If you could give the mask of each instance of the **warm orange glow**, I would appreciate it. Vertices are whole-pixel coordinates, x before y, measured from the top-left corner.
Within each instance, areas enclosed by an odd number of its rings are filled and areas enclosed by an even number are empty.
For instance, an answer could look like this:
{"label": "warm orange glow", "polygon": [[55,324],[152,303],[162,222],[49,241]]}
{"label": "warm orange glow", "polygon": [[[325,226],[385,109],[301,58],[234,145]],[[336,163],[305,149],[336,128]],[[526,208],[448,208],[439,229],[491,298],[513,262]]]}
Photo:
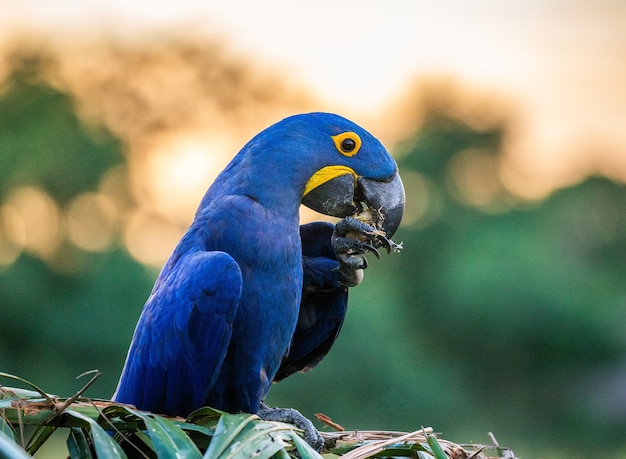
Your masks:
{"label": "warm orange glow", "polygon": [[111,168],[104,173],[100,181],[98,189],[104,195],[113,202],[117,212],[120,221],[124,220],[126,214],[132,209],[134,202],[130,188],[129,181],[129,173],[126,165],[119,165]]}
{"label": "warm orange glow", "polygon": [[14,189],[9,195],[3,213],[3,217],[6,227],[7,237],[14,245],[43,258],[52,256],[62,240],[62,221],[61,214],[54,200],[42,190],[29,186]]}
{"label": "warm orange glow", "polygon": [[[13,240],[15,236],[9,233],[22,233],[23,229],[20,224],[19,215],[16,215],[16,210],[12,207],[8,206],[0,207],[0,267],[12,264],[20,254],[22,250],[22,243],[17,243]],[[13,227],[16,224],[21,226],[16,231]]]}
{"label": "warm orange glow", "polygon": [[174,225],[158,215],[139,209],[132,214],[129,219],[127,224],[124,228],[123,237],[124,244],[132,256],[140,262],[144,264],[159,268],[168,257],[183,234],[185,229]]}
{"label": "warm orange glow", "polygon": [[211,145],[207,139],[172,135],[169,140],[156,144],[156,147],[141,158],[135,168],[136,174],[133,178],[136,184],[142,188],[145,203],[158,211],[162,215],[173,221],[183,224],[189,224],[202,197],[219,172],[225,165],[229,158],[218,145]]}
{"label": "warm orange glow", "polygon": [[118,219],[118,211],[112,199],[102,193],[83,193],[76,197],[70,204],[66,213],[66,221],[68,237],[72,243],[86,251],[102,251],[108,248],[115,241]]}
{"label": "warm orange glow", "polygon": [[433,184],[429,184],[429,180],[421,174],[410,171],[406,171],[402,173],[402,178],[405,189],[406,199],[405,210],[402,221],[402,226],[412,226],[419,227],[424,226],[431,222],[438,217],[440,209],[436,207],[436,198],[434,195]]}
{"label": "warm orange glow", "polygon": [[477,207],[488,208],[502,191],[501,183],[498,177],[498,167],[497,160],[494,154],[489,152],[472,149],[466,150],[456,155],[451,162],[448,173],[455,196],[463,202]]}

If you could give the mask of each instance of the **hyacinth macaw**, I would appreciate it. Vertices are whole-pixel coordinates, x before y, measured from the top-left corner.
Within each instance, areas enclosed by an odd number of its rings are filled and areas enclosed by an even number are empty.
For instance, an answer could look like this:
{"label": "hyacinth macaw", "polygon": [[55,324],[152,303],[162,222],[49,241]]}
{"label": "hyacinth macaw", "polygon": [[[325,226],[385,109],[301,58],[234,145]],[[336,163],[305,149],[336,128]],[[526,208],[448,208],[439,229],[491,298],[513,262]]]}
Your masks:
{"label": "hyacinth macaw", "polygon": [[[317,365],[332,346],[340,330],[347,307],[348,288],[361,282],[367,251],[378,255],[377,248],[397,248],[389,239],[400,224],[404,206],[404,191],[395,162],[378,140],[353,122],[334,114],[314,113],[291,116],[264,130],[247,143],[207,190],[191,225],[164,266],[147,301],[137,325],[114,399],[156,413],[184,416],[205,405],[231,412],[259,413],[271,419],[270,410],[262,403],[273,382]],[[299,206],[303,204],[326,215],[342,218],[336,225],[323,221],[299,226]]]}

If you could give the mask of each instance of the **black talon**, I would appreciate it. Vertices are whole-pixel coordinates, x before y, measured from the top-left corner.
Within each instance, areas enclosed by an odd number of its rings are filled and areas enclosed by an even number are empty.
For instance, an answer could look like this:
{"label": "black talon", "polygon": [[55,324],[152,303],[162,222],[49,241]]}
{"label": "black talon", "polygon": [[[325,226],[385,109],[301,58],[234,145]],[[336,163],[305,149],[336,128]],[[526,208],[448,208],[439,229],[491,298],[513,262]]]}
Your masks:
{"label": "black talon", "polygon": [[390,255],[392,248],[392,243],[387,237],[383,235],[379,235],[376,240],[380,243],[382,247],[384,247],[388,255],[389,253]]}
{"label": "black talon", "polygon": [[346,286],[351,287],[359,284],[363,277],[362,271],[368,267],[366,256],[370,253],[380,260],[380,247],[384,248],[388,254],[401,248],[387,237],[383,231],[354,217],[345,217],[336,223],[331,239],[331,244],[339,264],[338,271],[341,275],[341,283]]}
{"label": "black talon", "polygon": [[362,248],[370,252],[375,255],[377,259],[380,259],[380,254],[376,247],[372,245],[364,243],[362,244]]}
{"label": "black talon", "polygon": [[362,261],[360,266],[359,269],[363,269],[361,270],[367,269],[368,265],[367,259],[364,257],[362,257]]}

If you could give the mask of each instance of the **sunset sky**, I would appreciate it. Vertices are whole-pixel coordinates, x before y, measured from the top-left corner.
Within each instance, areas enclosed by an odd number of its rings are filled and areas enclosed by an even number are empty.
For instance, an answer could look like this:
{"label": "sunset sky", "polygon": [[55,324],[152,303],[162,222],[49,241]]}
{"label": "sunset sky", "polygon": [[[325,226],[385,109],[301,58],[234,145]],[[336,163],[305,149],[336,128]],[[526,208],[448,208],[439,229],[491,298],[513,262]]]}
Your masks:
{"label": "sunset sky", "polygon": [[[388,135],[389,125],[400,116],[393,107],[399,107],[418,81],[450,81],[465,94],[494,99],[514,116],[514,129],[507,134],[505,152],[518,173],[504,178],[509,189],[525,198],[540,198],[558,187],[574,183],[595,172],[626,181],[626,4],[621,0],[534,0],[501,2],[477,0],[471,2],[399,0],[389,2],[346,0],[289,1],[285,0],[215,2],[188,0],[172,2],[146,1],[60,0],[51,4],[42,0],[0,1],[0,51],[31,35],[44,42],[56,43],[58,53],[66,54],[64,65],[74,66],[74,91],[80,96],[81,71],[92,69],[85,75],[102,79],[93,86],[105,92],[97,100],[109,121],[125,111],[114,106],[125,101],[110,92],[108,71],[119,63],[105,50],[102,55],[76,54],[76,45],[84,42],[105,43],[110,36],[117,41],[144,43],[152,37],[166,36],[223,43],[237,62],[249,62],[254,70],[264,69],[310,94],[314,109],[342,113],[370,129],[392,148],[397,138]],[[121,132],[129,150],[131,174],[139,184],[139,207],[130,219],[125,238],[131,248],[147,242],[145,226],[156,227],[154,211],[174,225],[161,252],[152,261],[135,254],[145,262],[160,264],[193,214],[199,198],[213,178],[251,134],[268,124],[254,113],[246,115],[259,123],[253,132],[235,132],[229,137],[217,138],[234,127],[191,89],[187,72],[203,72],[202,68],[190,68],[164,48],[166,57],[174,60],[144,70],[131,52],[124,59],[123,73],[115,77],[146,96],[147,108],[135,114],[137,124],[148,124],[153,113],[177,114],[179,107],[198,114],[194,123],[174,125],[160,137],[149,139]],[[298,92],[280,94],[279,99],[285,108],[301,106]],[[132,80],[139,72],[157,80],[155,84]],[[270,91],[254,76],[250,88]],[[213,129],[207,134],[201,127],[209,119]],[[151,241],[143,252],[155,255]],[[247,90],[233,86],[238,96]]]}
{"label": "sunset sky", "polygon": [[512,104],[521,115],[522,127],[515,148],[525,151],[523,155],[529,164],[535,164],[536,172],[558,174],[569,168],[568,162],[585,162],[592,146],[597,149],[594,160],[606,156],[596,167],[626,176],[626,103],[626,2],[619,0],[566,0],[496,2],[489,0],[468,2],[399,0],[392,2],[347,0],[338,2],[328,0],[295,2],[285,0],[212,2],[189,0],[166,2],[138,0],[131,2],[95,0],[87,1],[60,0],[52,5],[43,1],[5,2],[0,17],[0,39],[8,37],[14,30],[37,30],[52,34],[90,34],[103,32],[130,37],[152,30],[194,30],[209,37],[226,36],[233,49],[257,61],[274,67],[306,85],[332,109],[348,114],[374,117],[379,110],[400,96],[409,83],[418,77],[443,76],[453,78],[472,88],[495,93]]}

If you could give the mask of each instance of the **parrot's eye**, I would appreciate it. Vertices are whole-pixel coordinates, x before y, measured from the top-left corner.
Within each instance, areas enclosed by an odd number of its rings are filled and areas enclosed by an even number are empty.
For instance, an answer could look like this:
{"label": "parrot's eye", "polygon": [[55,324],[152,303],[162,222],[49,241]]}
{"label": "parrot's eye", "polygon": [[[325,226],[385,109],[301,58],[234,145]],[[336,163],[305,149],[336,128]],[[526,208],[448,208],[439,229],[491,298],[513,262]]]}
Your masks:
{"label": "parrot's eye", "polygon": [[354,156],[359,150],[361,146],[361,139],[356,133],[352,132],[346,132],[336,135],[331,137],[332,138],[338,151],[342,154],[346,156]]}
{"label": "parrot's eye", "polygon": [[354,140],[349,138],[342,140],[340,147],[343,152],[351,152],[356,148],[356,144]]}

